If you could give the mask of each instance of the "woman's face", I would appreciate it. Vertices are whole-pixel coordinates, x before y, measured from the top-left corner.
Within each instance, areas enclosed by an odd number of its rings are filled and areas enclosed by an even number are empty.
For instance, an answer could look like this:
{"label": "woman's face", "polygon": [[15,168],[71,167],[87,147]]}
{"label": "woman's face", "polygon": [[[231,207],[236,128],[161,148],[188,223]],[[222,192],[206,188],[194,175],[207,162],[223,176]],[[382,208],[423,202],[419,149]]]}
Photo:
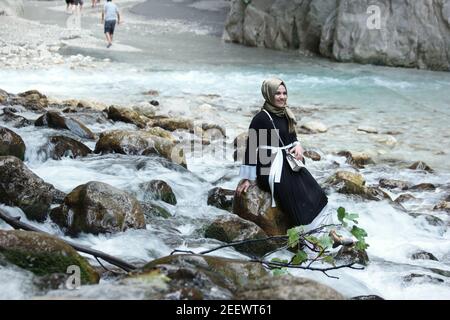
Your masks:
{"label": "woman's face", "polygon": [[280,85],[277,90],[274,97],[274,103],[276,107],[278,107],[282,108],[286,106],[287,100],[287,92],[285,87],[283,86],[285,85]]}

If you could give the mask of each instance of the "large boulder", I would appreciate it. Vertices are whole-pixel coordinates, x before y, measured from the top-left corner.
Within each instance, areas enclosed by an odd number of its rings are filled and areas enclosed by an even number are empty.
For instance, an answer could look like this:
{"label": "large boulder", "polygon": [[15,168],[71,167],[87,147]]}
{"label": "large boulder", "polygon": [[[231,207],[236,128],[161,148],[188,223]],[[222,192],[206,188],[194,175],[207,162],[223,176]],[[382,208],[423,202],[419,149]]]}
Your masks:
{"label": "large boulder", "polygon": [[253,222],[264,230],[269,236],[278,235],[285,235],[288,229],[293,227],[294,225],[287,215],[281,211],[278,207],[271,207],[271,194],[259,188],[256,183],[252,183],[246,193],[241,194],[241,196],[235,195],[233,203],[233,213],[246,220],[252,221]]}
{"label": "large boulder", "polygon": [[310,279],[296,277],[289,275],[285,275],[281,276],[267,276],[256,281],[251,281],[249,284],[242,288],[235,298],[241,300],[245,300],[249,299],[254,300],[344,300],[345,298],[337,291],[327,286]]}
{"label": "large boulder", "polygon": [[[227,41],[274,49],[297,49],[301,52],[319,54],[337,61],[365,63],[392,66],[410,67],[450,71],[450,4],[445,0],[416,1],[372,0],[353,1],[349,0],[332,1],[326,0],[307,0],[303,1],[281,0],[269,0],[251,1],[233,0],[225,28],[223,38]],[[379,26],[373,23],[374,19],[379,18]]]}
{"label": "large boulder", "polygon": [[[213,238],[226,243],[237,242],[244,240],[253,240],[264,239],[268,237],[264,231],[254,223],[243,219],[234,215],[225,215],[227,216],[222,216],[216,219],[209,225],[205,228],[205,238]],[[266,241],[260,241],[258,242],[252,242],[234,246],[236,250],[250,255],[261,256],[278,248],[274,242]]]}
{"label": "large boulder", "polygon": [[52,210],[50,214],[51,219],[62,228],[68,235],[77,235],[82,232],[95,234],[104,233],[115,233],[124,231],[130,228],[142,229],[146,228],[144,216],[140,204],[134,197],[127,193],[107,184],[100,182],[91,181],[83,185],[78,186],[66,196],[62,205]]}
{"label": "large boulder", "polygon": [[62,240],[50,235],[34,232],[14,230],[10,231],[0,230],[0,256],[2,256],[9,262],[22,268],[30,271],[39,276],[44,276],[56,274],[64,274],[68,276],[68,268],[71,266],[76,266],[80,268],[81,284],[95,284],[99,282],[99,276],[93,267],[70,246]]}
{"label": "large boulder", "polygon": [[0,156],[6,156],[10,155],[18,158],[23,161],[24,160],[25,152],[26,147],[24,142],[20,136],[11,130],[4,127],[0,127]]}
{"label": "large boulder", "polygon": [[183,167],[187,167],[183,149],[171,141],[167,139],[152,134],[152,132],[140,131],[133,132],[116,130],[105,133],[102,133],[96,145],[94,152],[103,154],[110,153],[115,153],[135,155],[144,155],[157,154],[175,163],[182,165]]}
{"label": "large boulder", "polygon": [[170,255],[152,261],[143,267],[135,278],[145,280],[147,276],[159,271],[165,275],[170,279],[169,285],[170,289],[166,295],[166,299],[170,296],[180,299],[192,299],[193,296],[197,299],[233,299],[235,292],[253,280],[257,280],[268,274],[268,273],[261,264],[242,260],[230,259],[211,256],[193,255]]}
{"label": "large boulder", "polygon": [[83,157],[93,152],[88,147],[80,142],[71,138],[64,136],[52,136],[49,140],[45,152],[47,152],[50,157],[56,160],[60,159],[67,156],[71,158]]}
{"label": "large boulder", "polygon": [[54,111],[49,111],[35,121],[35,126],[47,126],[51,128],[58,129],[66,129],[78,136],[82,138],[89,139],[94,139],[95,137],[94,133],[83,124],[78,121],[78,120],[63,116],[63,115],[58,112]]}
{"label": "large boulder", "polygon": [[49,210],[54,198],[54,187],[50,184],[46,183],[29,169],[24,164],[20,159],[12,156],[0,156],[0,202],[12,206],[16,206],[22,209],[28,218],[33,220],[42,221],[46,219]]}

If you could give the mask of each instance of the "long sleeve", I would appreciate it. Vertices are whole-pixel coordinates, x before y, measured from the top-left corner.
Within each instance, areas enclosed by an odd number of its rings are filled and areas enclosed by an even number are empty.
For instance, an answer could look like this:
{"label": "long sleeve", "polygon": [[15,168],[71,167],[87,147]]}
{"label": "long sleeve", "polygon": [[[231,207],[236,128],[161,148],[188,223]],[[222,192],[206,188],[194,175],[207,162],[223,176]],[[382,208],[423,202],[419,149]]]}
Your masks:
{"label": "long sleeve", "polygon": [[258,136],[258,124],[254,117],[249,127],[248,134],[246,141],[246,147],[244,156],[243,163],[240,168],[240,172],[239,176],[243,179],[256,180],[257,176],[257,171],[256,167],[257,161]]}

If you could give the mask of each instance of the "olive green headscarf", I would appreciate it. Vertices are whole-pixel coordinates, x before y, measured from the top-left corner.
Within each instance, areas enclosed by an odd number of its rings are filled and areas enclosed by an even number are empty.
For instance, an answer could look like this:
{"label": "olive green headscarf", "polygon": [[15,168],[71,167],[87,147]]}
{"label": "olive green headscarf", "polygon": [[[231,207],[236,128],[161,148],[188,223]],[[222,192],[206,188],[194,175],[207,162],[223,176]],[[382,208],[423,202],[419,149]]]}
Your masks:
{"label": "olive green headscarf", "polygon": [[275,94],[281,84],[287,89],[285,83],[281,80],[277,78],[272,78],[264,81],[261,88],[261,91],[265,101],[263,108],[279,117],[285,117],[288,119],[289,127],[289,132],[294,134],[295,130],[295,126],[297,122],[294,115],[292,111],[287,105],[283,108],[275,106]]}

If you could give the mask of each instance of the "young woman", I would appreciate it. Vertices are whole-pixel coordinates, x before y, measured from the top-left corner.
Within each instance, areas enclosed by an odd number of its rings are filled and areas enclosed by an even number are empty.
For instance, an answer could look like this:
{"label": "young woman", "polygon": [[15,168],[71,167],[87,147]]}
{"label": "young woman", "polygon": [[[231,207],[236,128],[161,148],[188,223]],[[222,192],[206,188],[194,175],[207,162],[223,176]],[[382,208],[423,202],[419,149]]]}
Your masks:
{"label": "young woman", "polygon": [[255,180],[261,189],[271,192],[272,198],[272,206],[279,206],[281,210],[289,216],[295,225],[304,225],[317,226],[323,222],[325,218],[318,215],[328,203],[327,195],[305,167],[296,172],[292,170],[286,159],[286,152],[290,152],[299,160],[303,160],[303,149],[297,138],[295,129],[296,121],[294,114],[287,105],[288,95],[286,85],[282,80],[274,78],[262,82],[262,94],[265,100],[264,106],[259,113],[255,115],[250,124],[244,161],[239,173],[242,180],[236,190],[238,195],[248,190],[251,180]]}

